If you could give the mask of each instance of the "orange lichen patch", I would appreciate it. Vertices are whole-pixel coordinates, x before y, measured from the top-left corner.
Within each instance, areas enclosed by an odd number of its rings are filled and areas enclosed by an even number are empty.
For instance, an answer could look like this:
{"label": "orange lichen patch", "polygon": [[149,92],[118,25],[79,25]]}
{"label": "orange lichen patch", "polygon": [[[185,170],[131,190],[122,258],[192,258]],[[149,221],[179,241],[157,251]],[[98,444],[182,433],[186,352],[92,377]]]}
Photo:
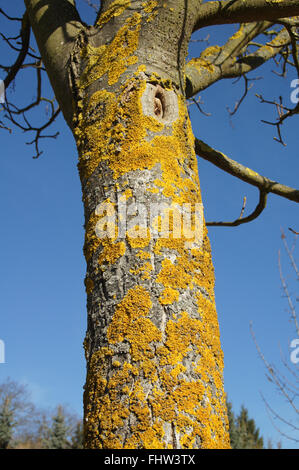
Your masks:
{"label": "orange lichen patch", "polygon": [[144,12],[149,14],[146,20],[148,22],[152,21],[157,15],[158,14],[158,10],[153,10],[158,6],[158,2],[155,0],[148,0],[142,4],[144,7]]}
{"label": "orange lichen patch", "polygon": [[148,252],[143,250],[139,250],[136,254],[136,258],[137,257],[144,260],[144,259],[148,259],[151,258],[151,254]]}
{"label": "orange lichen patch", "polygon": [[[197,294],[196,297],[201,320],[202,322],[201,334],[203,339],[203,343],[208,346],[215,358],[222,356],[221,352],[221,348],[219,336],[219,326],[217,316],[216,307],[214,302],[207,298],[202,294]],[[220,364],[222,367],[223,365],[221,362]]]}
{"label": "orange lichen patch", "polygon": [[135,402],[133,406],[133,410],[138,418],[138,423],[132,426],[132,436],[128,438],[124,447],[124,448],[129,449],[134,449],[138,448],[147,449],[162,449],[166,447],[163,443],[163,437],[165,433],[163,427],[163,423],[158,421],[151,423],[150,415],[148,406],[137,402]]}
{"label": "orange lichen patch", "polygon": [[[122,341],[129,336],[136,334],[136,326],[138,322],[145,327],[146,325],[146,317],[152,306],[149,292],[142,286],[137,286],[129,290],[127,294],[117,307],[111,323],[108,328],[107,334],[109,342],[114,343]],[[155,336],[156,332],[152,334]],[[145,323],[142,323],[144,319]]]}
{"label": "orange lichen patch", "polygon": [[155,281],[164,285],[162,286],[169,287],[174,287],[187,288],[190,284],[192,280],[192,275],[187,272],[182,266],[178,264],[174,264],[168,259],[164,259],[162,262],[162,268]]}
{"label": "orange lichen patch", "polygon": [[136,418],[132,424],[132,434],[126,442],[124,448],[141,448],[150,449],[163,447],[162,438],[164,434],[162,423],[152,422],[152,416],[146,400],[146,395],[140,382],[137,380],[134,384],[134,388],[131,392],[129,405],[130,411],[134,414]]}
{"label": "orange lichen patch", "polygon": [[142,3],[142,4],[145,13],[151,13],[155,7],[156,8],[158,5],[158,4],[157,0],[149,0]]}
{"label": "orange lichen patch", "polygon": [[151,240],[151,236],[150,229],[145,227],[142,227],[136,226],[126,232],[126,237],[128,242],[132,248],[143,248],[149,245],[149,244]]}
{"label": "orange lichen patch", "polygon": [[126,250],[126,246],[124,242],[123,241],[119,242],[115,242],[109,239],[107,239],[102,241],[103,249],[98,259],[99,264],[101,265],[106,262],[110,264],[114,264],[118,259],[124,255]]}
{"label": "orange lichen patch", "polygon": [[277,50],[277,47],[281,46],[285,43],[285,39],[279,36],[279,34],[277,34],[272,40],[263,45],[259,48],[259,53],[261,56],[262,57],[266,50],[266,55],[267,53],[267,51],[274,54]]}
{"label": "orange lichen patch", "polygon": [[221,51],[221,47],[217,45],[213,46],[211,46],[207,48],[202,52],[201,57],[206,58],[204,57],[209,57],[218,55]]}
{"label": "orange lichen patch", "polygon": [[155,194],[159,193],[159,189],[157,188],[147,188],[146,191],[150,192],[154,194]]}
{"label": "orange lichen patch", "polygon": [[162,268],[156,279],[157,282],[161,283],[165,286],[172,287],[185,287],[193,288],[194,284],[204,288],[211,300],[214,300],[214,271],[212,262],[210,245],[207,236],[207,230],[204,226],[203,233],[203,241],[200,249],[191,247],[191,249],[186,249],[186,243],[189,240],[183,236],[179,238],[174,238],[171,233],[169,237],[161,237],[156,240],[154,250],[154,254],[161,254],[164,249],[175,251],[177,254],[175,264],[169,260],[165,260],[162,265]]}
{"label": "orange lichen patch", "polygon": [[[134,448],[138,447],[149,448],[155,443],[161,447],[161,443],[158,438],[159,434],[163,435],[162,426],[157,423],[152,427],[151,416],[146,400],[145,393],[141,384],[137,377],[140,373],[143,377],[148,377],[153,381],[157,380],[156,368],[154,360],[155,353],[152,344],[161,340],[161,333],[153,323],[147,318],[151,305],[150,295],[143,286],[137,286],[128,292],[124,299],[118,305],[108,329],[107,337],[111,345],[124,340],[129,341],[131,359],[137,366],[125,362],[121,367],[118,361],[113,361],[114,370],[108,381],[106,372],[107,360],[113,355],[110,348],[102,348],[92,356],[87,381],[85,396],[87,411],[86,433],[91,443],[96,447],[117,448],[121,447],[117,432],[129,414],[133,412],[137,419],[133,435],[125,444],[125,448]],[[99,427],[95,423],[100,421],[101,434],[99,434]]]}
{"label": "orange lichen patch", "polygon": [[193,279],[194,283],[201,287],[205,289],[210,299],[213,300],[214,298],[214,285],[215,283],[214,270],[212,262],[212,258],[210,244],[209,240],[207,236],[207,230],[205,226],[204,230],[204,234],[202,248],[201,250],[192,250],[193,259],[192,261],[193,265],[197,267],[197,271],[198,272],[194,273]]}
{"label": "orange lichen patch", "polygon": [[190,349],[191,345],[199,344],[200,321],[198,319],[194,319],[189,316],[187,312],[182,312],[179,319],[175,320],[171,319],[167,323],[165,332],[167,336],[164,346],[161,346],[157,351],[161,357],[160,362],[161,366],[166,364],[175,366],[178,363],[182,362],[183,357],[185,357]]}
{"label": "orange lichen patch", "polygon": [[[165,183],[161,180],[157,179],[155,179],[154,182],[155,186],[162,187],[163,187]],[[148,191],[148,188],[147,189]]]}
{"label": "orange lichen patch", "polygon": [[170,374],[178,383],[178,375],[187,370],[187,368],[180,363],[179,363],[171,370]]}
{"label": "orange lichen patch", "polygon": [[150,273],[153,269],[153,267],[151,263],[149,262],[147,262],[142,265],[138,267],[130,269],[130,273],[131,273],[135,275],[140,275],[143,280],[151,278],[150,277]]}
{"label": "orange lichen patch", "polygon": [[139,34],[141,26],[141,15],[135,12],[130,18],[126,19],[124,26],[120,28],[116,35],[109,45],[103,45],[95,48],[88,43],[82,51],[82,54],[87,62],[85,69],[80,78],[80,87],[84,89],[107,73],[108,75],[108,84],[111,85],[117,82],[119,78],[126,70],[129,66],[137,63],[138,59],[134,54],[138,46]]}
{"label": "orange lichen patch", "polygon": [[84,283],[85,281],[86,292],[88,296],[93,290],[94,288],[94,283],[92,279],[88,277],[86,277]]}
{"label": "orange lichen patch", "polygon": [[159,302],[163,305],[168,305],[173,303],[174,302],[178,301],[179,297],[179,291],[170,287],[166,287],[159,298]]}
{"label": "orange lichen patch", "polygon": [[241,24],[239,29],[231,36],[230,40],[233,40],[238,39],[243,36],[244,32],[244,24]]}
{"label": "orange lichen patch", "polygon": [[[87,376],[84,395],[85,411],[84,430],[86,446],[90,448],[96,448],[103,447],[116,449],[121,448],[121,442],[117,436],[117,428],[123,424],[124,419],[128,416],[127,403],[126,399],[116,404],[110,393],[104,393],[109,385],[107,382],[105,373],[107,360],[112,356],[112,352],[109,348],[103,347],[92,355]],[[123,376],[122,382],[130,380],[130,370],[124,366],[121,372]],[[101,431],[99,431],[99,419],[101,422]]]}
{"label": "orange lichen patch", "polygon": [[221,51],[221,47],[217,46],[210,46],[212,47],[208,47],[205,51],[203,51],[199,58],[195,58],[191,59],[188,63],[188,66],[192,66],[200,70],[201,69],[203,68],[212,73],[215,71],[215,66],[213,63]]}
{"label": "orange lichen patch", "polygon": [[[218,364],[212,363],[212,357],[215,353],[205,343],[202,333],[204,326],[203,321],[189,316],[187,312],[182,312],[177,320],[173,319],[168,321],[165,329],[166,337],[165,345],[159,348],[157,352],[160,359],[160,366],[168,366],[159,373],[162,386],[162,390],[154,389],[152,405],[155,415],[166,421],[175,423],[177,431],[181,437],[180,442],[182,448],[189,448],[193,446],[196,438],[200,440],[200,447],[207,448],[229,448],[229,442],[227,430],[223,424],[228,422],[226,418],[225,399],[222,391],[223,385],[221,378],[222,369]],[[194,375],[200,378],[191,382],[184,379],[185,368],[182,364],[183,359],[188,356],[192,348],[197,350],[199,358],[205,353],[205,358],[193,366]],[[211,382],[216,388],[216,397],[212,391]],[[170,373],[168,367],[173,366]]]}
{"label": "orange lichen patch", "polygon": [[[111,350],[104,348],[94,355],[93,375],[91,370],[90,377],[97,383],[90,382],[85,394],[94,393],[93,402],[97,404],[94,410],[90,408],[86,425],[87,432],[93,443],[99,438],[101,443],[98,447],[115,448],[165,448],[163,423],[171,424],[180,438],[180,448],[191,448],[195,446],[205,448],[229,448],[228,432],[223,423],[227,423],[225,412],[225,398],[222,392],[221,369],[213,360],[214,353],[204,342],[205,323],[209,318],[198,319],[190,317],[186,311],[166,323],[164,345],[156,347],[156,353],[151,344],[161,343],[161,333],[147,317],[152,305],[149,294],[142,285],[130,290],[117,307],[113,318],[108,329],[108,338],[111,344],[125,340],[129,342],[132,364],[124,363],[121,367],[118,361],[113,361],[114,371],[108,382],[103,359],[112,355]],[[193,365],[193,375],[199,377],[198,380],[185,380],[186,368],[182,362],[196,348],[201,361]],[[130,436],[123,445],[117,431],[132,412],[135,417]],[[147,377],[155,384],[148,399],[139,377]],[[99,427],[95,425],[98,418],[101,423],[101,436],[97,435]],[[205,299],[199,299],[199,309],[204,308]],[[216,395],[211,386],[211,382],[216,388]],[[105,393],[101,392],[105,387]]]}
{"label": "orange lichen patch", "polygon": [[125,201],[132,197],[132,189],[128,188],[119,196],[119,200],[121,201]]}
{"label": "orange lichen patch", "polygon": [[97,22],[97,26],[101,27],[108,22],[114,17],[116,17],[120,15],[131,5],[131,1],[129,0],[115,0],[110,6],[108,10],[101,14]]}
{"label": "orange lichen patch", "polygon": [[[103,141],[104,136],[109,132],[112,126],[117,104],[114,94],[105,90],[101,90],[94,93],[90,99],[83,104],[87,113],[91,110],[96,110],[95,121],[96,119],[96,125],[86,123],[81,113],[78,118],[78,127],[74,130],[78,148],[83,147],[83,149],[80,153],[78,168],[82,179],[87,179],[96,169],[102,159],[101,150],[100,146]],[[117,138],[117,128],[114,131],[114,137]],[[84,148],[87,143],[87,152]],[[96,118],[98,114],[99,119]]]}

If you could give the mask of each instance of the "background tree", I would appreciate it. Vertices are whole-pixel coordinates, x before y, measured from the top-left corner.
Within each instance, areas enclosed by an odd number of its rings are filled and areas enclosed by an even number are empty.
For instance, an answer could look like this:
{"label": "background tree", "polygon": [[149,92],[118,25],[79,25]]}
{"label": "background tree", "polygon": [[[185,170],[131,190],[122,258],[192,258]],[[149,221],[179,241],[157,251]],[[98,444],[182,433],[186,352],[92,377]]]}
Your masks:
{"label": "background tree", "polygon": [[1,403],[0,412],[0,448],[7,449],[12,439],[13,433],[14,424],[13,417],[13,412],[10,408],[10,401],[8,397]]}
{"label": "background tree", "polygon": [[71,448],[74,449],[82,449],[83,447],[83,425],[82,421],[78,421],[75,427],[71,441]]}
{"label": "background tree", "polygon": [[0,447],[4,449],[13,446],[24,431],[24,429],[29,428],[30,423],[34,423],[36,417],[35,412],[35,408],[30,399],[30,395],[26,387],[8,378],[6,381],[0,384]]}
{"label": "background tree", "polygon": [[[221,79],[242,76],[274,57],[282,57],[282,69],[292,65],[297,70],[297,53],[296,18],[286,19],[299,13],[299,2],[282,1],[275,4],[260,0],[225,2],[134,2],[134,9],[129,1],[103,1],[94,28],[88,28],[81,21],[72,1],[47,1],[42,11],[37,1],[26,1],[27,12],[22,19],[20,52],[15,63],[7,68],[6,87],[10,84],[27,56],[34,60],[30,66],[36,68],[38,91],[35,106],[42,101],[40,90],[41,60],[29,48],[30,25],[34,31],[44,64],[61,110],[77,141],[86,220],[85,256],[87,261],[88,327],[85,344],[88,370],[85,392],[85,440],[88,447],[228,447],[227,424],[222,379],[222,358],[213,290],[213,270],[207,233],[204,227],[203,243],[186,245],[186,240],[160,236],[156,242],[147,233],[129,230],[121,242],[112,238],[99,240],[94,232],[102,214],[96,209],[103,203],[116,204],[119,197],[136,200],[147,208],[159,203],[200,204],[201,199],[197,182],[197,165],[185,101]],[[209,223],[213,225],[236,226],[254,219],[265,209],[268,193],[272,192],[298,202],[298,192],[251,171],[196,138],[195,147],[197,153],[228,172],[257,187],[261,197],[255,211],[244,218],[244,206],[239,218],[232,222]],[[206,48],[198,58],[185,63],[191,33],[205,26],[241,22],[240,28],[224,45]],[[5,104],[10,122],[20,126],[25,132],[34,131],[37,156],[41,134],[59,113],[50,100],[52,114],[49,122],[38,128],[31,126],[26,116],[27,109]],[[297,107],[289,111],[280,103],[272,102],[281,111],[275,126],[282,144],[281,125],[287,117],[296,114]],[[25,125],[16,120],[23,115]],[[12,46],[13,39],[6,38]]]}
{"label": "background tree", "polygon": [[71,443],[68,439],[68,434],[69,430],[66,422],[62,407],[58,405],[56,414],[52,418],[52,426],[49,428],[47,437],[44,440],[44,444],[45,448],[52,449],[66,449],[71,447]]}
{"label": "background tree", "polygon": [[66,406],[58,405],[54,411],[38,409],[31,400],[30,394],[26,386],[8,378],[0,384],[0,448],[5,449],[11,448],[22,449],[35,449],[48,448],[53,449],[64,448],[82,448],[83,439],[82,432],[82,421],[72,412],[70,412]]}
{"label": "background tree", "polygon": [[248,410],[242,405],[239,413],[236,417],[232,408],[232,404],[229,402],[227,402],[229,425],[230,442],[233,449],[264,449],[264,439],[260,436],[260,432],[256,425],[254,419],[249,419]]}

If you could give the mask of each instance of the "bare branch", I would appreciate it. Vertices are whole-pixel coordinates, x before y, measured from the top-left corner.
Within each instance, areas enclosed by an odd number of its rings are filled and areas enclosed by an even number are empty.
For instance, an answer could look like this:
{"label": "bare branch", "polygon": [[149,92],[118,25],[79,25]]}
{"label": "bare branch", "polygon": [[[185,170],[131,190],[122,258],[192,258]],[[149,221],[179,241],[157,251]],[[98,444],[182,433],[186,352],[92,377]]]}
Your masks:
{"label": "bare branch", "polygon": [[282,271],[280,255],[280,251],[279,250],[278,257],[278,261],[280,277],[283,289],[287,298],[291,315],[293,321],[296,329],[296,332],[299,338],[299,326],[296,314],[295,307],[292,301],[291,295],[290,294],[284,277]]}
{"label": "bare branch", "polygon": [[245,206],[243,205],[239,218],[233,221],[229,222],[222,222],[224,221],[216,222],[206,222],[207,227],[208,226],[217,226],[230,227],[234,227],[238,226],[242,224],[248,223],[257,218],[263,211],[266,207],[267,201],[267,193],[264,191],[260,191],[260,195],[258,204],[252,213],[246,217],[243,218],[243,214]]}
{"label": "bare branch", "polygon": [[2,8],[0,8],[0,14],[1,14],[7,18],[8,19],[12,21],[18,21],[22,22],[22,19],[24,18],[14,17],[9,16],[5,11],[4,12]]}
{"label": "bare branch", "polygon": [[[268,362],[256,340],[251,323],[250,324],[250,331],[259,355],[266,368],[266,376],[271,383],[273,384],[280,395],[283,399],[290,407],[296,418],[299,416],[299,410],[297,405],[299,396],[298,378],[298,369],[292,361],[287,362],[280,347],[280,354],[283,366],[284,374],[274,366]],[[298,432],[299,428],[298,425],[294,424],[291,419],[285,417],[280,415],[271,407],[266,399],[262,396],[262,398],[266,406],[266,409],[273,425],[281,434],[292,441],[299,442],[297,438],[289,434],[292,432]],[[283,289],[284,292],[288,301],[290,312],[295,325],[295,331],[299,337],[299,331],[295,308],[291,298],[289,290],[282,272],[280,250],[278,251],[278,262],[280,277]],[[298,270],[291,250],[289,249],[284,231],[282,229],[282,239],[293,268],[294,268],[298,279]],[[287,426],[287,432],[276,425],[274,420],[278,420],[283,425]],[[289,352],[291,352],[291,346],[289,346]]]}
{"label": "bare branch", "polygon": [[271,381],[276,385],[278,390],[291,406],[293,410],[296,414],[299,414],[299,410],[296,406],[293,399],[289,394],[285,385],[284,381],[281,380],[279,373],[275,370],[274,366],[269,363],[265,357],[258,344],[252,327],[252,323],[250,323],[250,329],[252,337],[259,355],[263,362],[270,375]]}
{"label": "bare branch", "polygon": [[279,97],[279,103],[275,100],[268,100],[264,99],[261,95],[257,94],[256,95],[260,100],[261,103],[264,103],[274,105],[276,109],[278,114],[278,118],[276,122],[266,121],[265,119],[260,121],[264,123],[270,125],[275,126],[277,130],[278,138],[274,137],[274,141],[275,140],[285,146],[287,146],[283,140],[281,131],[281,127],[285,120],[299,113],[299,101],[294,108],[289,108],[285,107],[282,103],[282,97]]}
{"label": "bare branch", "polygon": [[274,427],[280,434],[288,439],[293,441],[295,442],[299,442],[299,439],[297,439],[284,432],[277,426],[275,424],[272,418],[272,416],[288,426],[294,431],[298,431],[298,427],[294,425],[289,421],[280,416],[269,404],[263,396],[261,393],[262,399],[265,405],[269,416],[272,423]]}
{"label": "bare branch", "polygon": [[[260,79],[262,77],[251,78],[249,78],[245,75],[243,75],[244,83],[244,92],[240,99],[236,102],[233,110],[231,110],[227,107],[228,113],[229,111],[230,116],[233,116],[237,112],[240,107],[242,103],[245,99],[253,85],[253,83],[249,84],[250,81],[255,81]],[[238,80],[240,78],[239,76]]]}
{"label": "bare branch", "polygon": [[[297,280],[299,280],[299,271],[292,252],[289,248],[288,244],[286,240],[286,237],[283,230],[281,230],[282,235],[281,235],[286,251],[291,262],[291,264],[296,274]],[[299,233],[294,231],[293,229],[289,228],[289,230],[297,236]]]}
{"label": "bare branch", "polygon": [[25,13],[23,17],[22,22],[21,33],[20,33],[22,45],[18,56],[14,64],[10,68],[8,73],[4,80],[4,83],[6,90],[12,81],[13,81],[21,67],[25,59],[29,49],[30,35],[30,26],[27,14]]}
{"label": "bare branch", "polygon": [[242,180],[243,181],[252,185],[267,193],[273,193],[298,203],[299,201],[299,190],[283,185],[257,173],[241,164],[231,159],[221,152],[212,148],[202,141],[198,139],[195,139],[195,150],[197,155],[212,163],[226,172]]}
{"label": "bare branch", "polygon": [[[32,67],[36,72],[36,99],[26,105],[20,108],[8,100],[7,93],[5,102],[1,105],[4,112],[4,119],[8,120],[12,125],[17,127],[27,134],[32,132],[35,136],[26,144],[34,144],[36,153],[33,158],[39,157],[42,153],[40,149],[40,140],[46,138],[56,138],[59,132],[44,134],[55,120],[60,111],[59,107],[55,106],[54,100],[46,98],[42,96],[42,73],[45,69],[40,58],[35,54],[33,49],[30,45],[30,36],[31,28],[27,12],[20,18],[14,18],[8,15],[0,8],[0,14],[6,19],[14,23],[17,22],[18,28],[21,22],[21,27],[18,34],[12,35],[8,37],[1,33],[1,37],[10,48],[18,53],[16,58],[12,65],[5,66],[0,64],[0,67],[7,73],[4,82],[6,91],[9,86],[15,83],[16,77],[20,75],[21,71]],[[49,117],[44,123],[39,126],[33,125],[27,113],[34,108],[38,107],[45,102],[50,113]],[[0,123],[0,129],[4,129],[12,132],[11,126],[9,126],[1,120]],[[25,60],[28,58],[34,58],[34,62],[29,62]]]}

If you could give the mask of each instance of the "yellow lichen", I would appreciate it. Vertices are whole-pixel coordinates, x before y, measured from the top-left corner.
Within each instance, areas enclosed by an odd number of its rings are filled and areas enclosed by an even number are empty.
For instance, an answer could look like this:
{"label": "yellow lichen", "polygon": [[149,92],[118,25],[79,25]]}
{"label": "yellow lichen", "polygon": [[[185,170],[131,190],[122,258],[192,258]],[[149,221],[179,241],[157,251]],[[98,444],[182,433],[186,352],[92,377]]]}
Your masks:
{"label": "yellow lichen", "polygon": [[157,7],[158,5],[158,4],[157,0],[150,0],[143,2],[142,5],[144,9],[144,12],[149,13],[151,13],[153,9]]}
{"label": "yellow lichen", "polygon": [[101,14],[97,22],[97,26],[101,27],[102,26],[108,22],[114,17],[116,17],[120,15],[131,5],[131,1],[129,0],[115,0],[110,6],[108,10]]}
{"label": "yellow lichen", "polygon": [[162,262],[162,268],[155,281],[164,285],[162,286],[176,288],[174,287],[187,288],[192,281],[192,276],[190,272],[186,271],[182,265],[178,264],[173,264],[169,259],[164,259]]}
{"label": "yellow lichen", "polygon": [[104,248],[99,257],[98,262],[101,266],[104,262],[107,262],[111,264],[113,264],[121,257],[125,254],[126,248],[125,244],[123,241],[119,242],[114,242],[110,239],[102,240],[102,244]]}
{"label": "yellow lichen", "polygon": [[80,78],[80,84],[81,88],[86,88],[92,83],[100,78],[107,73],[108,75],[108,84],[111,85],[117,82],[120,76],[124,73],[128,66],[135,64],[139,60],[134,54],[138,46],[139,33],[141,26],[141,15],[135,12],[130,18],[126,19],[124,26],[120,28],[116,35],[109,45],[103,45],[97,48],[93,47],[88,43],[82,51],[82,55],[86,57],[87,63],[83,72]]}
{"label": "yellow lichen", "polygon": [[86,279],[85,277],[85,281],[86,293],[89,294],[93,291],[94,287],[94,283],[92,279],[87,277]]}
{"label": "yellow lichen", "polygon": [[177,290],[170,287],[166,287],[159,298],[159,302],[163,305],[167,305],[171,304],[179,299],[179,293]]}
{"label": "yellow lichen", "polygon": [[128,242],[132,248],[143,248],[149,245],[149,244],[151,240],[151,236],[150,229],[146,227],[142,227],[136,226],[127,231],[126,236]]}
{"label": "yellow lichen", "polygon": [[135,269],[133,268],[130,269],[130,273],[131,273],[136,276],[140,275],[142,280],[149,279],[151,278],[150,273],[153,269],[153,268],[150,262],[147,262],[136,268]]}

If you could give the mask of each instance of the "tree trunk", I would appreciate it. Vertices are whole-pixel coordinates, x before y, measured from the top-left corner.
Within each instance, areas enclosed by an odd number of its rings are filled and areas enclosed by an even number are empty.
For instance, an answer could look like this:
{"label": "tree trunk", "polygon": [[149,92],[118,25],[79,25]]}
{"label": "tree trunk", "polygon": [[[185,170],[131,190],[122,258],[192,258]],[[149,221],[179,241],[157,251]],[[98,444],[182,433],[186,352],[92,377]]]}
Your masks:
{"label": "tree trunk", "polygon": [[[71,59],[70,83],[74,101],[73,130],[79,153],[78,167],[82,184],[86,233],[84,251],[87,263],[86,280],[88,323],[84,344],[87,363],[87,376],[84,395],[85,448],[229,448],[228,425],[222,375],[223,365],[214,295],[214,278],[210,247],[203,218],[193,135],[185,102],[185,73],[184,66],[198,2],[194,0],[151,1],[106,0],[102,3],[96,27],[83,28],[77,38]],[[73,32],[77,19],[72,15],[69,28]]]}

